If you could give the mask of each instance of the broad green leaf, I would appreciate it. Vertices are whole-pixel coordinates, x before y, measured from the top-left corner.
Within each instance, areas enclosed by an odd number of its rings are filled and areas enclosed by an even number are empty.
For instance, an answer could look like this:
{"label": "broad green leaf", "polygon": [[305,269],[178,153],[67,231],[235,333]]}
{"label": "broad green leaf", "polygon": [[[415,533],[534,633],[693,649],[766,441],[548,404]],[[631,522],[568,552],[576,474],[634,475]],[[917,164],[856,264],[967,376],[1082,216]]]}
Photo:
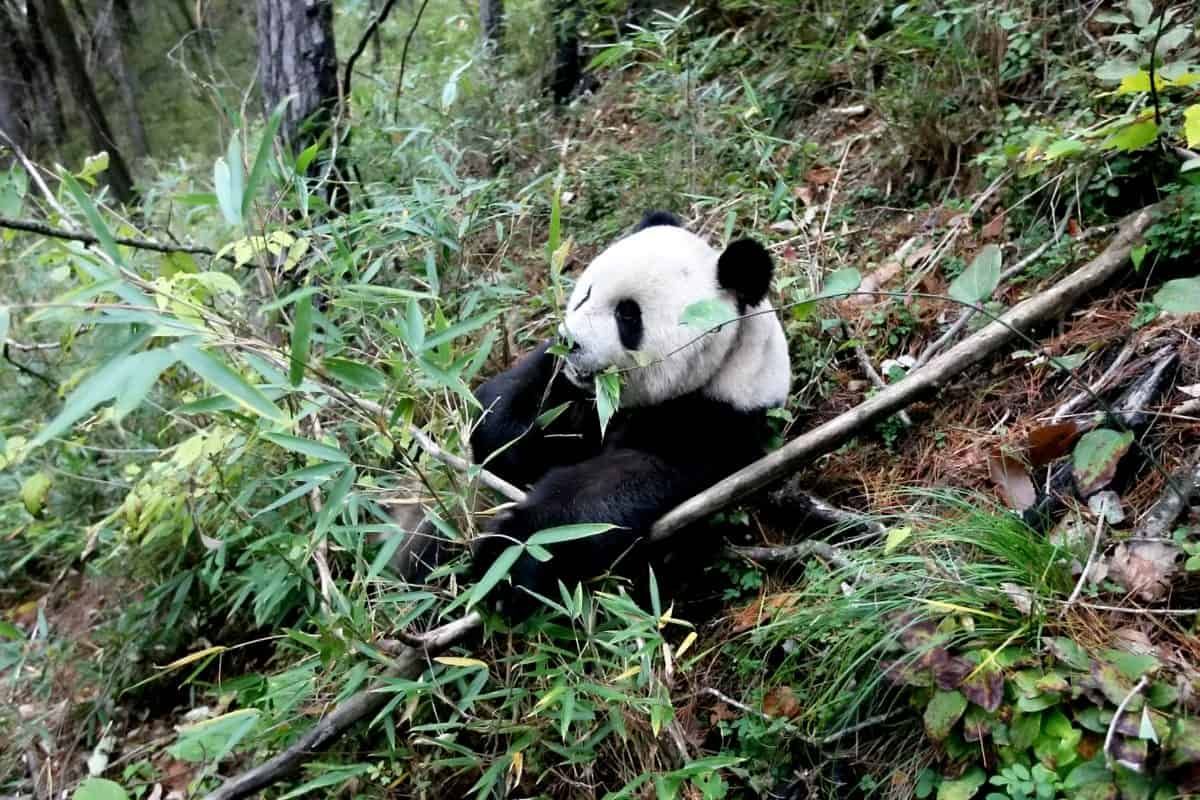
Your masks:
{"label": "broad green leaf", "polygon": [[38,517],[44,508],[52,483],[50,475],[42,470],[24,479],[20,491],[21,499],[26,510],[31,516]]}
{"label": "broad green leaf", "polygon": [[854,268],[844,268],[835,271],[827,276],[824,283],[816,298],[827,298],[843,296],[853,292],[861,286],[862,278],[858,270]]}
{"label": "broad green leaf", "polygon": [[528,545],[544,545],[557,543],[595,536],[604,533],[617,527],[616,525],[604,523],[582,523],[561,526],[545,529],[534,534],[526,541]]}
{"label": "broad green leaf", "polygon": [[1154,304],[1167,312],[1177,314],[1187,314],[1200,312],[1200,276],[1189,278],[1177,279],[1166,282],[1156,293],[1153,300]]}
{"label": "broad green leaf", "polygon": [[948,292],[949,296],[962,303],[974,305],[989,299],[999,283],[1001,272],[1001,252],[998,246],[991,244],[984,247],[976,256],[970,265],[957,277],[951,283]]}
{"label": "broad green leaf", "polygon": [[1153,143],[1158,137],[1158,126],[1152,118],[1131,123],[1125,126],[1110,136],[1103,142],[1103,147],[1127,152],[1139,149]]}
{"label": "broad green leaf", "polygon": [[710,331],[718,328],[738,318],[737,310],[731,302],[722,298],[708,298],[691,304],[685,308],[681,316],[680,324],[696,328],[702,331]]}
{"label": "broad green leaf", "polygon": [[129,796],[119,784],[107,779],[95,777],[89,777],[81,783],[72,795],[72,800],[129,800]]}
{"label": "broad green leaf", "polygon": [[472,607],[485,597],[508,573],[512,566],[521,555],[523,551],[522,545],[512,545],[504,550],[489,568],[483,576],[470,590],[466,604],[468,608]]}
{"label": "broad green leaf", "polygon": [[968,701],[962,693],[957,691],[944,691],[940,690],[935,692],[924,713],[924,723],[925,729],[930,738],[940,742],[945,739],[966,709]]}
{"label": "broad green leaf", "polygon": [[349,457],[337,447],[302,437],[279,433],[264,433],[264,438],[289,451],[312,457],[319,461],[331,463],[349,463]]}
{"label": "broad green leaf", "polygon": [[386,375],[373,367],[343,358],[328,357],[322,360],[322,368],[340,382],[351,388],[368,390],[382,388],[386,386],[388,382]]}
{"label": "broad green leaf", "polygon": [[1115,667],[1121,675],[1130,680],[1136,680],[1146,673],[1157,670],[1161,664],[1155,656],[1148,654],[1137,654],[1115,649],[1109,649],[1104,652],[1105,659]]}
{"label": "broad green leaf", "polygon": [[150,349],[133,355],[126,358],[122,374],[123,380],[117,392],[113,410],[114,419],[120,420],[139,406],[163,372],[174,364],[180,356],[174,347]]}
{"label": "broad green leaf", "polygon": [[229,754],[233,749],[256,725],[262,712],[255,709],[241,709],[182,728],[176,743],[167,749],[172,756],[182,761],[216,763]]}
{"label": "broad green leaf", "polygon": [[[1118,95],[1123,95],[1150,91],[1150,77],[1148,72],[1144,70],[1139,70],[1123,77],[1119,86],[1114,93]],[[1161,75],[1155,74],[1155,87],[1160,91],[1168,85],[1168,81],[1164,80]]]}
{"label": "broad green leaf", "polygon": [[987,774],[983,769],[977,766],[973,766],[964,773],[960,778],[942,781],[938,788],[936,796],[937,800],[971,800],[987,780]]}
{"label": "broad green leaf", "polygon": [[620,399],[621,387],[619,374],[610,372],[596,374],[594,381],[597,412],[602,438],[611,419],[620,407]]}
{"label": "broad green leaf", "polygon": [[303,380],[309,355],[313,313],[312,295],[310,294],[299,298],[295,304],[289,363],[289,381],[294,386],[299,386]]}
{"label": "broad green leaf", "polygon": [[264,127],[260,144],[248,178],[247,178],[241,203],[241,210],[243,218],[248,215],[260,184],[267,174],[273,154],[273,145],[275,137],[283,118],[287,106],[291,99],[290,96],[283,99],[272,112]]}
{"label": "broad green leaf", "polygon": [[1088,432],[1076,443],[1073,453],[1073,461],[1074,475],[1080,494],[1086,497],[1101,489],[1112,479],[1121,458],[1128,450],[1134,439],[1133,432],[1120,432],[1102,428]]}
{"label": "broad green leaf", "polygon": [[7,338],[10,326],[10,312],[8,306],[0,306],[0,347],[2,347]]}
{"label": "broad green leaf", "polygon": [[1046,159],[1051,160],[1056,160],[1068,157],[1085,151],[1086,147],[1083,142],[1075,139],[1065,139],[1054,142],[1046,148],[1045,155]]}
{"label": "broad green leaf", "polygon": [[190,369],[225,395],[247,410],[274,421],[285,421],[285,415],[255,386],[250,384],[240,375],[211,354],[192,345],[180,345],[179,354],[181,359]]}

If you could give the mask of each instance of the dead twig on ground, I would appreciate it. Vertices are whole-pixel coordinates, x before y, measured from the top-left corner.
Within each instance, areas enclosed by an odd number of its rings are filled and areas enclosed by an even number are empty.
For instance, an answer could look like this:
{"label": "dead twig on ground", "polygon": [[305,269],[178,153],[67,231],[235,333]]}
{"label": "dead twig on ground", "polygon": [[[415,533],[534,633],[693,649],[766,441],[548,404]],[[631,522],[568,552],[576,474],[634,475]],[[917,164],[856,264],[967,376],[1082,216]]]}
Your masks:
{"label": "dead twig on ground", "polygon": [[[97,246],[101,241],[94,235],[79,231],[69,231],[31,220],[22,220],[5,217],[0,217],[0,228],[26,232],[57,239],[81,242],[89,246]],[[169,244],[150,240],[119,237],[114,237],[114,241],[119,245],[138,249],[163,253],[181,253],[206,255],[216,257],[216,251],[206,247]],[[237,259],[232,255],[223,255],[222,259],[235,263]]]}

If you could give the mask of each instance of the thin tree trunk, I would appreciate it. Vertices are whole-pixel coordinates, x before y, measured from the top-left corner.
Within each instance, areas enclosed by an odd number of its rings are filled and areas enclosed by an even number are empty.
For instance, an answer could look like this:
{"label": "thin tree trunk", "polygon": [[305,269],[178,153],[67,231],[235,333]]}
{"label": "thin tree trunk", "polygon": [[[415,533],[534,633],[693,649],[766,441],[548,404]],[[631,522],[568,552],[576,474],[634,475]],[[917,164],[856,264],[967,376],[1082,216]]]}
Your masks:
{"label": "thin tree trunk", "polygon": [[93,149],[106,151],[109,156],[109,165],[106,175],[109,184],[118,200],[129,203],[133,195],[133,182],[128,168],[112,134],[108,121],[100,104],[74,35],[74,30],[66,10],[60,0],[34,0],[29,7],[39,6],[44,29],[53,41],[59,68],[68,84],[88,132]]}
{"label": "thin tree trunk", "polygon": [[504,9],[503,0],[480,0],[479,7],[479,15],[482,38],[488,55],[499,55],[502,46],[504,25]]}
{"label": "thin tree trunk", "polygon": [[[371,55],[371,66],[372,70],[377,70],[380,65],[382,57],[382,34],[380,29],[377,29],[372,36],[370,41]],[[371,0],[369,7],[369,19],[376,19],[380,10],[380,0]]]}
{"label": "thin tree trunk", "polygon": [[257,29],[259,72],[267,113],[285,98],[292,97],[280,129],[280,137],[296,152],[316,140],[328,125],[338,97],[337,60],[332,24],[333,8],[332,0],[257,0]]}
{"label": "thin tree trunk", "polygon": [[137,101],[138,85],[136,72],[130,66],[126,57],[133,32],[123,23],[116,9],[117,2],[110,0],[106,14],[102,17],[96,35],[103,44],[106,64],[120,95],[128,117],[129,132],[135,158],[145,158],[148,154],[147,136]]}
{"label": "thin tree trunk", "polygon": [[582,77],[582,62],[580,50],[579,31],[582,16],[579,0],[552,0],[552,26],[554,33],[554,47],[553,70],[550,80],[550,89],[555,103],[561,105],[567,103]]}
{"label": "thin tree trunk", "polygon": [[66,128],[63,112],[62,101],[57,82],[57,73],[52,55],[46,40],[36,5],[30,2],[26,7],[23,41],[28,43],[28,56],[32,72],[31,95],[37,107],[45,141],[53,146],[64,142]]}
{"label": "thin tree trunk", "polygon": [[32,61],[23,40],[23,31],[13,15],[18,11],[0,3],[0,129],[22,149],[28,151],[35,140],[35,125],[33,121],[37,111],[34,101],[33,86],[36,80]]}

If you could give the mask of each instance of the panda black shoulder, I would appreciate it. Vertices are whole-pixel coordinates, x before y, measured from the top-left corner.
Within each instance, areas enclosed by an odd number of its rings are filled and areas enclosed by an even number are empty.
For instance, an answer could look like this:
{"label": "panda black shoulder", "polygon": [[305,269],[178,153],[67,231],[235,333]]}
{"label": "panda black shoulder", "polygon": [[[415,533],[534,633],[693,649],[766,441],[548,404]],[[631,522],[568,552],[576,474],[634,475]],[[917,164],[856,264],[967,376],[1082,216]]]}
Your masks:
{"label": "panda black shoulder", "polygon": [[634,229],[633,234],[651,227],[662,226],[683,227],[682,221],[675,215],[670,212],[659,210],[648,210],[643,215],[641,220]]}

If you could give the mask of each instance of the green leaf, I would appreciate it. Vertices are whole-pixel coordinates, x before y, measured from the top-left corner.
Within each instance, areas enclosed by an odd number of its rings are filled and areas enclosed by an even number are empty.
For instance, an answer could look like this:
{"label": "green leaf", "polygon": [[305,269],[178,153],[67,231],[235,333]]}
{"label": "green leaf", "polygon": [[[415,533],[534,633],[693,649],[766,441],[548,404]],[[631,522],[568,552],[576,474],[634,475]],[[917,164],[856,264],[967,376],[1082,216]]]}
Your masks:
{"label": "green leaf", "polygon": [[680,324],[696,328],[702,331],[711,331],[737,319],[738,315],[735,306],[729,301],[722,298],[710,298],[687,305],[680,318]]}
{"label": "green leaf", "polygon": [[1085,151],[1086,147],[1083,142],[1074,139],[1058,140],[1046,148],[1045,155],[1046,159],[1053,161],[1065,158]]}
{"label": "green leaf", "polygon": [[612,417],[620,407],[620,397],[621,387],[619,374],[611,372],[597,374],[594,379],[597,411],[602,439]]}
{"label": "green leaf", "polygon": [[324,504],[318,517],[315,528],[315,534],[319,537],[326,533],[345,507],[346,500],[356,480],[357,472],[353,466],[347,466],[341,472],[326,495]]}
{"label": "green leaf", "polygon": [[48,497],[52,482],[48,473],[41,471],[26,478],[21,484],[20,495],[26,511],[32,516],[36,517],[40,516]]}
{"label": "green leaf", "polygon": [[10,327],[10,312],[8,306],[0,306],[0,346],[3,346],[7,338]]}
{"label": "green leaf", "polygon": [[[358,764],[356,765],[340,765],[331,769],[318,777],[304,783],[279,797],[278,800],[289,800],[310,793],[317,789],[339,785],[351,779],[367,773],[375,767],[371,764]],[[320,792],[320,796],[330,797],[339,796],[341,792],[330,791]]]}
{"label": "green leaf", "polygon": [[1153,143],[1158,137],[1158,126],[1152,118],[1147,120],[1137,121],[1125,126],[1105,140],[1102,145],[1106,148],[1127,152],[1139,149]]}
{"label": "green leaf", "polygon": [[242,205],[244,196],[243,175],[243,167],[241,159],[241,135],[239,131],[233,131],[225,157],[218,159],[214,165],[214,187],[219,206],[225,219],[230,224],[239,225],[243,222]]}
{"label": "green leaf", "polygon": [[39,447],[64,432],[99,405],[114,398],[125,382],[131,356],[127,353],[116,357],[83,380],[70,395],[55,418],[39,431],[31,443],[31,448]]}
{"label": "green leaf", "polygon": [[258,150],[248,178],[247,178],[241,204],[241,211],[243,219],[248,215],[260,184],[267,174],[273,155],[273,141],[282,121],[287,106],[291,99],[290,96],[283,99],[271,113],[264,127]]}
{"label": "green leaf", "polygon": [[908,526],[903,526],[889,530],[886,537],[884,553],[890,554],[904,543],[912,534],[912,529]]}
{"label": "green leaf", "polygon": [[950,285],[948,292],[949,296],[962,303],[974,305],[989,299],[999,283],[1001,272],[1001,251],[997,245],[991,244],[984,247],[976,256],[972,262]]}
{"label": "green leaf", "polygon": [[102,152],[86,157],[83,167],[79,173],[75,176],[92,186],[96,186],[95,176],[105,171],[109,166],[110,161],[109,154],[105,151],[100,151]]}
{"label": "green leaf", "polygon": [[349,457],[337,447],[305,438],[279,433],[264,433],[264,438],[287,450],[315,458],[319,461],[330,463],[349,463]]}
{"label": "green leaf", "polygon": [[139,406],[163,372],[178,361],[179,355],[174,347],[150,349],[133,355],[125,359],[122,375],[122,381],[119,385],[113,410],[114,419],[120,420]]}
{"label": "green leaf", "polygon": [[1181,314],[1200,313],[1200,276],[1196,277],[1177,279],[1166,282],[1156,293],[1153,300],[1154,304],[1168,313]]}
{"label": "green leaf", "polygon": [[94,777],[90,777],[82,782],[72,795],[72,800],[129,800],[129,796],[120,785],[108,779]]}
{"label": "green leaf", "polygon": [[527,541],[527,545],[546,545],[596,536],[618,527],[612,524],[602,523],[580,523],[548,528],[533,534]]}
{"label": "green leaf", "polygon": [[1136,680],[1146,673],[1157,669],[1160,665],[1158,659],[1149,654],[1137,654],[1109,648],[1104,654],[1107,661],[1117,668],[1119,673],[1130,680]]}
{"label": "green leaf", "polygon": [[413,298],[409,300],[405,321],[406,344],[415,351],[422,351],[425,338],[425,322],[418,299]]}
{"label": "green leaf", "polygon": [[1134,436],[1132,432],[1121,433],[1108,429],[1101,428],[1088,432],[1076,443],[1073,453],[1074,475],[1080,494],[1086,497],[1101,489],[1112,479],[1120,460],[1131,446]]}
{"label": "green leaf", "polygon": [[328,357],[322,360],[322,368],[340,382],[351,388],[367,390],[383,388],[388,384],[387,376],[373,367],[343,358]]}
{"label": "green leaf", "polygon": [[287,418],[257,387],[250,384],[240,375],[211,354],[192,345],[179,345],[180,359],[194,372],[225,395],[247,410],[271,420],[282,422]]}
{"label": "green leaf", "polygon": [[485,325],[501,313],[499,310],[494,310],[454,324],[437,331],[425,339],[421,347],[421,351],[427,351],[473,331]]}
{"label": "green leaf", "polygon": [[815,298],[827,298],[843,296],[853,292],[861,286],[862,278],[858,270],[854,268],[843,268],[836,271],[827,276],[821,289]]}
{"label": "green leaf", "polygon": [[[65,173],[60,177],[76,203],[84,213],[93,232],[97,238],[103,252],[118,266],[124,266],[125,263],[115,240],[91,199],[73,176]],[[136,304],[153,306],[148,300]]]}
{"label": "green leaf", "polygon": [[929,702],[924,714],[924,723],[927,734],[936,741],[940,741],[946,738],[966,709],[968,701],[960,691],[949,691],[937,690]]}
{"label": "green leaf", "polygon": [[471,588],[466,605],[471,608],[486,596],[508,573],[511,567],[523,552],[524,548],[520,545],[512,545],[504,550],[489,568],[480,580]]}
{"label": "green leaf", "polygon": [[182,728],[177,742],[167,749],[172,756],[183,761],[217,763],[232,751],[239,741],[254,728],[259,719],[261,712],[256,709],[241,709]]}
{"label": "green leaf", "polygon": [[310,294],[299,298],[295,304],[289,363],[289,381],[294,386],[299,386],[303,380],[309,355],[313,313],[312,295]]}
{"label": "green leaf", "polygon": [[967,770],[962,777],[952,780],[945,780],[939,785],[936,796],[938,800],[971,800],[987,780],[986,772],[977,765]]}
{"label": "green leaf", "polygon": [[1135,272],[1140,270],[1145,257],[1149,249],[1147,245],[1145,244],[1132,248],[1130,252],[1130,258],[1135,270]]}

